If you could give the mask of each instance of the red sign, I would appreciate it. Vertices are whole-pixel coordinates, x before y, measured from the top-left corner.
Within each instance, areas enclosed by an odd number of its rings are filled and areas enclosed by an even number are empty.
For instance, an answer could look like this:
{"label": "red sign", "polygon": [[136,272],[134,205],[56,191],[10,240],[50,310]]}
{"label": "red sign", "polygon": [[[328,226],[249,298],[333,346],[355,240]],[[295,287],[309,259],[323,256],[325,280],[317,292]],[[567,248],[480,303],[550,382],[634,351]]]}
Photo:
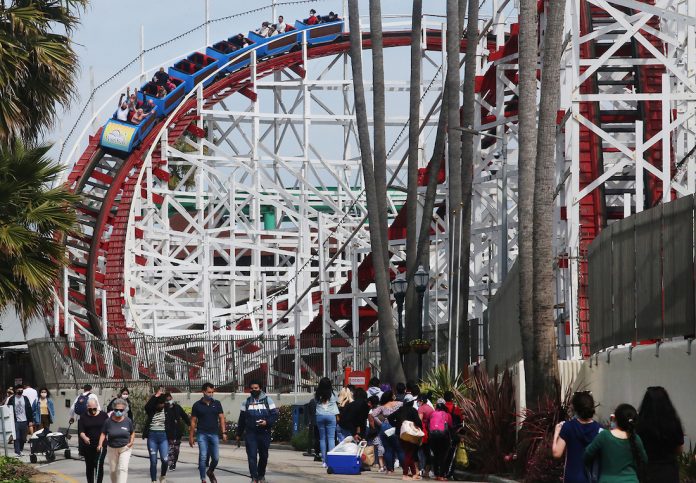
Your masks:
{"label": "red sign", "polygon": [[356,387],[360,387],[367,390],[369,386],[369,381],[371,377],[371,370],[368,366],[364,371],[359,371],[353,370],[350,366],[345,368],[344,382],[344,386],[351,385]]}

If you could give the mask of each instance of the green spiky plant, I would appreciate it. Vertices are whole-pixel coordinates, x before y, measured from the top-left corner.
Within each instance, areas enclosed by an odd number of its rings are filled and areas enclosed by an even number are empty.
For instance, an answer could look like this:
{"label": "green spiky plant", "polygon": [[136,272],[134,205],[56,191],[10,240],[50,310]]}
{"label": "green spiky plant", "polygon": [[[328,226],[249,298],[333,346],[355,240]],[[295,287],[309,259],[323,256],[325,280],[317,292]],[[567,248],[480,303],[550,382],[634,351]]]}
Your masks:
{"label": "green spiky plant", "polygon": [[467,387],[463,379],[461,374],[457,375],[454,379],[451,375],[449,370],[446,365],[442,364],[431,371],[424,377],[419,385],[421,392],[426,393],[431,391],[433,399],[441,398],[447,390],[463,395],[467,395]]}

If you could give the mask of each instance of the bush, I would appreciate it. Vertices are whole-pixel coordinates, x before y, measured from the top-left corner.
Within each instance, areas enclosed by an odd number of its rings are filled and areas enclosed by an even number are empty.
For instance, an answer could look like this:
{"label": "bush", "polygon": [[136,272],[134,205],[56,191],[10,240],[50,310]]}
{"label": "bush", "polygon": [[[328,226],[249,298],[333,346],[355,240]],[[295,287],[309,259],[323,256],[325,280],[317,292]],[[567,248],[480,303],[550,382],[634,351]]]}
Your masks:
{"label": "bush", "polygon": [[30,466],[23,463],[19,460],[15,458],[4,457],[0,457],[0,483],[30,483],[30,477],[36,474],[37,470]]}
{"label": "bush", "polygon": [[310,429],[306,428],[299,431],[291,437],[291,444],[293,448],[297,451],[308,451],[310,447],[310,437],[309,430]]}
{"label": "bush", "polygon": [[226,424],[225,431],[228,437],[228,441],[231,441],[236,437],[238,424],[239,423],[227,420],[226,420]]}
{"label": "bush", "polygon": [[443,364],[429,372],[421,382],[419,387],[422,393],[426,393],[431,392],[433,399],[442,398],[447,390],[455,393],[466,394],[467,388],[460,375],[455,378],[450,377],[450,372],[447,366]]}
{"label": "bush", "polygon": [[455,392],[463,414],[463,429],[461,437],[469,451],[470,469],[488,474],[505,474],[511,472],[511,456],[515,450],[516,432],[516,408],[512,378],[510,373],[507,369],[503,374],[499,383],[496,378],[491,379],[484,372],[477,370],[469,381],[469,398],[462,397],[460,393]]}
{"label": "bush", "polygon": [[696,449],[692,448],[690,444],[689,451],[682,453],[678,458],[680,466],[680,481],[684,483],[696,483],[696,462],[695,458],[696,454]]}
{"label": "bush", "polygon": [[271,432],[271,440],[275,442],[287,442],[291,440],[293,433],[292,406],[289,405],[279,406],[279,417]]}

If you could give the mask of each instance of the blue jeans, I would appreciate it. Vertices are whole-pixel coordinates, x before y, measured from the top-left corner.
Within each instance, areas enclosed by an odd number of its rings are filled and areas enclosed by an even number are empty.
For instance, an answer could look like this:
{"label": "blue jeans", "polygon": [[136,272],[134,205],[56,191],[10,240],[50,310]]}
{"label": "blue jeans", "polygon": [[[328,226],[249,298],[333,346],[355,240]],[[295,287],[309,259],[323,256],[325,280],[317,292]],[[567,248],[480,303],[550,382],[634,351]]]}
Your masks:
{"label": "blue jeans", "polygon": [[217,434],[203,433],[197,433],[197,443],[199,446],[199,461],[198,463],[199,473],[201,481],[206,481],[206,463],[210,454],[210,460],[209,471],[214,471],[217,466],[219,459],[219,437]]}
{"label": "blue jeans", "polygon": [[265,473],[268,460],[269,449],[271,440],[270,430],[258,429],[254,431],[246,431],[245,436],[245,445],[248,461],[249,470],[252,480],[260,480],[265,479]]}
{"label": "blue jeans", "polygon": [[322,456],[322,460],[326,463],[326,454],[335,447],[336,431],[336,416],[329,414],[316,414],[316,421],[319,432],[320,444],[320,448]]}
{"label": "blue jeans", "polygon": [[19,454],[23,451],[28,432],[28,421],[21,421],[23,422],[15,421],[15,432],[14,447],[15,453]]}
{"label": "blue jeans", "polygon": [[382,425],[380,431],[380,437],[384,450],[385,465],[388,471],[394,471],[395,459],[397,456],[402,467],[405,463],[405,456],[399,440],[398,430],[391,436],[386,436],[385,431],[393,427],[391,425],[387,420]]}
{"label": "blue jeans", "polygon": [[347,430],[338,425],[336,429],[337,433],[337,438],[339,443],[343,441],[346,437],[350,437],[354,436]]}
{"label": "blue jeans", "polygon": [[158,452],[161,462],[161,476],[165,476],[168,468],[168,454],[169,450],[168,439],[165,431],[151,431],[148,436],[147,443],[150,461],[150,471],[151,481],[157,481],[157,460]]}

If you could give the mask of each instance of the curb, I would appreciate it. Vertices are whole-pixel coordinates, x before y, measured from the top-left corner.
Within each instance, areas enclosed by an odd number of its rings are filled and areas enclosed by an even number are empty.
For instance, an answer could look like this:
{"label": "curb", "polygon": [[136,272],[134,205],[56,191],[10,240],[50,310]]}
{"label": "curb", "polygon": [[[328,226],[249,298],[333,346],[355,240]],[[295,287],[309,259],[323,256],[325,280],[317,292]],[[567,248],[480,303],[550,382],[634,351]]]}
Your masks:
{"label": "curb", "polygon": [[519,483],[518,481],[494,475],[487,475],[479,474],[471,472],[459,470],[455,470],[454,473],[455,478],[460,481],[484,481],[492,483]]}

